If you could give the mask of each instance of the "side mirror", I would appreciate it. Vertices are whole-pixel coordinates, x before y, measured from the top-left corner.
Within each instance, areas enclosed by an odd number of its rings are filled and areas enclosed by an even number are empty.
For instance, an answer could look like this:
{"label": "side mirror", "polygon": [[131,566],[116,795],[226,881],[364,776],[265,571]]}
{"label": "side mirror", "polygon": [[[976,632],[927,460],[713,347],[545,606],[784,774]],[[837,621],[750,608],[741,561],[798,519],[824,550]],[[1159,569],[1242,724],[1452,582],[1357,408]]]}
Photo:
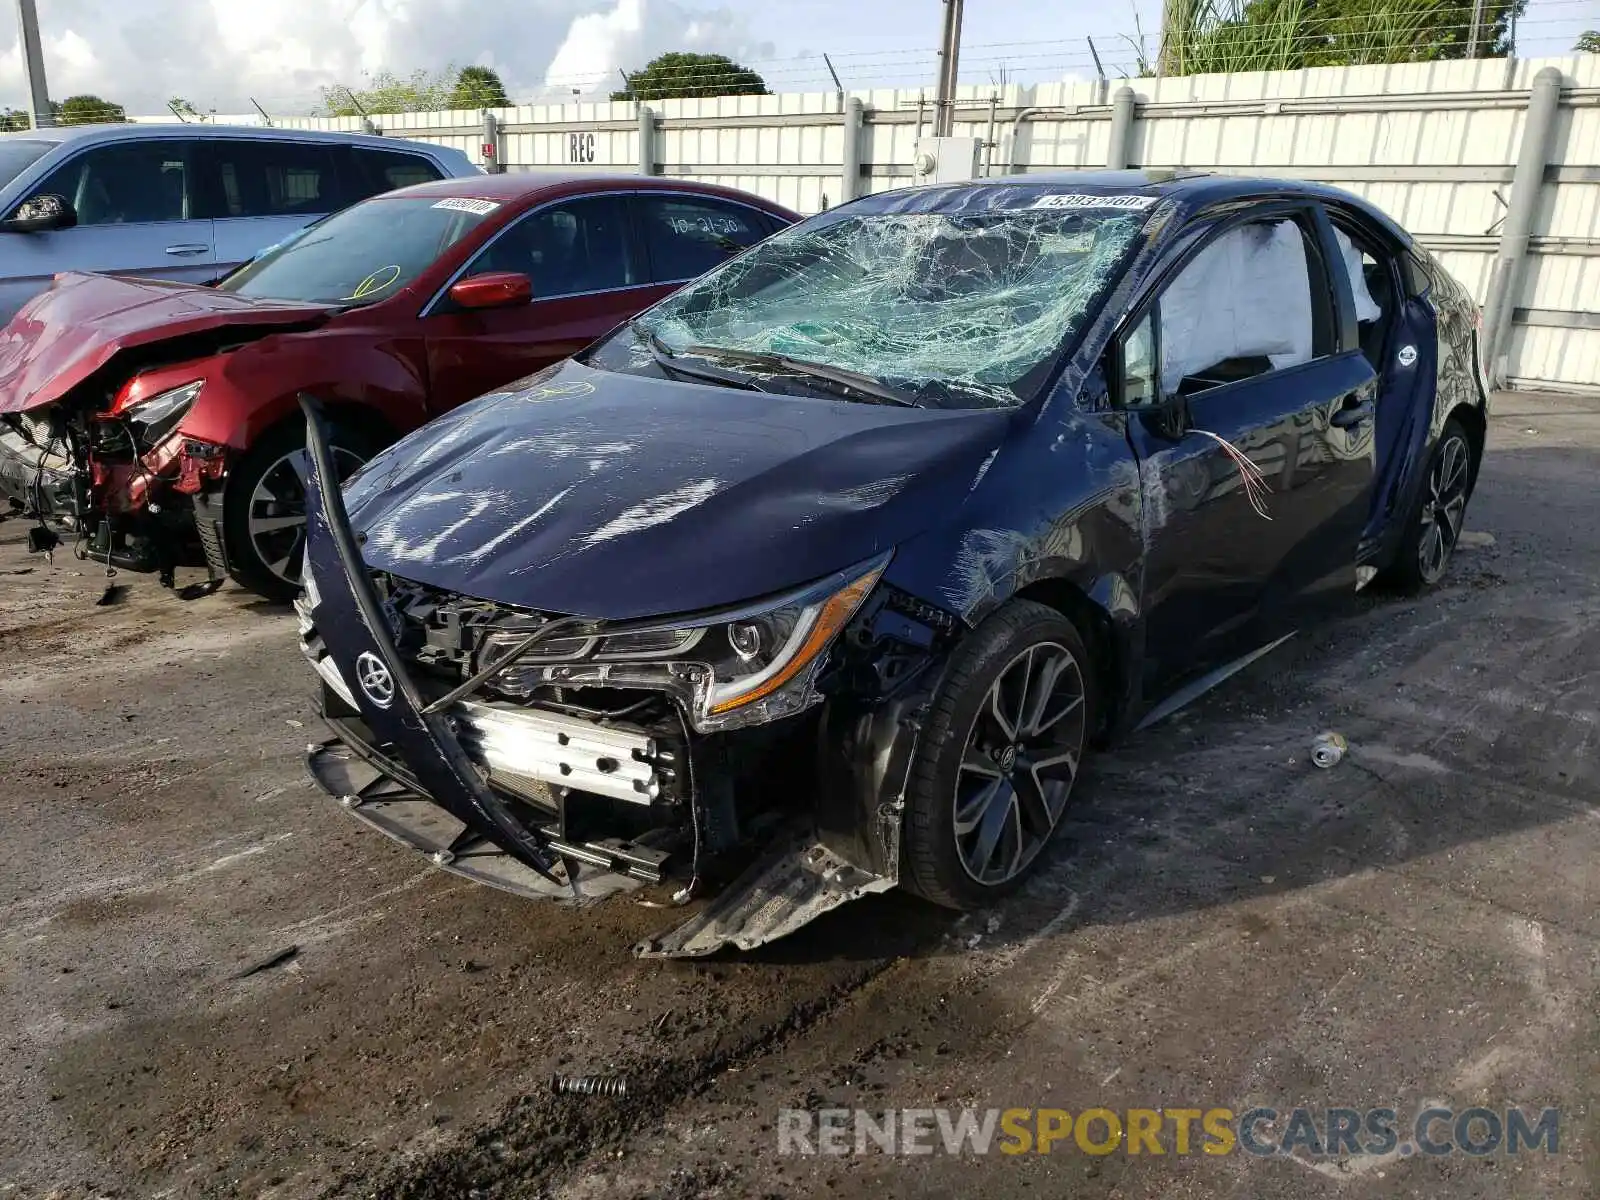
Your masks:
{"label": "side mirror", "polygon": [[1185,438],[1191,428],[1189,398],[1179,393],[1171,393],[1152,400],[1127,406],[1126,411],[1140,419],[1146,428],[1156,436],[1176,441]]}
{"label": "side mirror", "polygon": [[77,215],[72,205],[63,197],[53,194],[38,194],[22,202],[9,218],[0,223],[0,230],[23,233],[34,233],[71,228],[77,224]]}
{"label": "side mirror", "polygon": [[529,303],[532,299],[532,282],[526,274],[511,272],[486,272],[458,280],[448,291],[449,298],[460,307],[468,309],[489,309],[510,307]]}

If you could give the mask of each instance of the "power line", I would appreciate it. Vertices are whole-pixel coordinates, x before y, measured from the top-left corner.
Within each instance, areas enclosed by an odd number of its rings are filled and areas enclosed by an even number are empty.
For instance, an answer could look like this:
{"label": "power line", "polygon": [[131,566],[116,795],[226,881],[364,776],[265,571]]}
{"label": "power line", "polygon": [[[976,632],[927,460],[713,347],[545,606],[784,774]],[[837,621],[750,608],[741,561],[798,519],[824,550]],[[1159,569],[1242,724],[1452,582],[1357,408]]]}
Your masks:
{"label": "power line", "polygon": [[[1233,71],[1281,62],[1307,50],[1332,49],[1359,57],[1364,51],[1375,56],[1372,63],[1351,65],[1401,65],[1410,59],[1391,62],[1384,52],[1391,44],[1348,19],[1335,17],[1261,24],[1250,28],[1265,35],[1277,30],[1270,47],[1233,49],[1207,45],[1217,26],[1199,31],[1193,44],[1208,48],[1207,61],[1225,61]],[[1082,39],[1075,39],[964,43],[956,81],[962,86],[985,86],[984,73],[1003,67],[1019,76],[1014,82],[1039,81],[1069,73],[1096,74],[1095,57]],[[862,90],[929,84],[934,80],[934,50],[849,51],[826,56],[843,67],[842,80],[847,88]],[[769,86],[781,91],[834,91],[836,86],[825,56],[818,54],[748,61],[738,69],[698,76],[692,94],[708,97],[724,94],[724,86],[748,80],[744,69],[755,70]],[[1095,34],[1108,68],[1133,76],[1144,60],[1145,39],[1125,33]],[[607,71],[547,78],[542,93],[511,105],[571,103],[572,88],[603,93]],[[1417,34],[1422,45],[1463,44],[1471,35],[1471,21],[1420,28]],[[281,115],[328,106],[327,94],[314,98],[304,95],[257,96],[264,106]],[[1517,21],[1518,39],[1524,46],[1544,40],[1529,31],[1535,27],[1570,24],[1571,17],[1536,17]],[[109,103],[102,109],[77,108],[75,119],[124,120],[122,108]],[[1540,9],[1588,7],[1589,0],[1545,0]],[[1481,27],[1491,35],[1496,25],[1485,19]],[[322,92],[336,92],[344,85],[333,84]],[[42,114],[52,111],[46,101]]]}

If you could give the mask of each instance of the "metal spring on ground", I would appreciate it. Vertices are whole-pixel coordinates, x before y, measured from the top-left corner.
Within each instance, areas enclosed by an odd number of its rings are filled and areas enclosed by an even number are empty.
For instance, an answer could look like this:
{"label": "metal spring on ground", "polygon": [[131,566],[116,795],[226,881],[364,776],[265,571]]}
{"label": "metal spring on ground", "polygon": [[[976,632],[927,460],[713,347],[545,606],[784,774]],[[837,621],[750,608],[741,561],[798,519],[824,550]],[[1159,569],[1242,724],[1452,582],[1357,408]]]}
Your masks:
{"label": "metal spring on ground", "polygon": [[611,1076],[589,1076],[573,1077],[557,1075],[552,1079],[552,1090],[557,1094],[572,1094],[595,1095],[610,1097],[624,1097],[628,1088],[626,1078]]}

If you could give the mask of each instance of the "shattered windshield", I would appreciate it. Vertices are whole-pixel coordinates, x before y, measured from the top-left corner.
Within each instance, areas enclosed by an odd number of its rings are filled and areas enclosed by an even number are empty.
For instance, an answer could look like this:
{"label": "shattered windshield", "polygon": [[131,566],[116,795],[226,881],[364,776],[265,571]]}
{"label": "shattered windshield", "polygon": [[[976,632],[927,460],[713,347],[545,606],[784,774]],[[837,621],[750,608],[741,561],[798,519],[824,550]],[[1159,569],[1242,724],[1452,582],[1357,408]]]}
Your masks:
{"label": "shattered windshield", "polygon": [[[1144,208],[1036,207],[953,212],[880,212],[817,218],[777,234],[746,254],[686,287],[646,313],[593,361],[598,367],[632,367],[650,361],[638,344],[654,335],[657,350],[686,358],[707,355],[720,367],[760,372],[760,366],[710,355],[716,349],[767,355],[849,371],[915,395],[919,402],[941,407],[1006,407],[1020,404],[1038,382],[1029,376],[1076,336],[1122,268],[1148,215]],[[617,344],[627,345],[626,363],[618,358]]]}
{"label": "shattered windshield", "polygon": [[375,198],[335,214],[261,254],[219,283],[217,289],[263,299],[352,305],[378,302],[398,293],[428,268],[443,252],[477,226],[498,206],[490,201],[429,197]]}

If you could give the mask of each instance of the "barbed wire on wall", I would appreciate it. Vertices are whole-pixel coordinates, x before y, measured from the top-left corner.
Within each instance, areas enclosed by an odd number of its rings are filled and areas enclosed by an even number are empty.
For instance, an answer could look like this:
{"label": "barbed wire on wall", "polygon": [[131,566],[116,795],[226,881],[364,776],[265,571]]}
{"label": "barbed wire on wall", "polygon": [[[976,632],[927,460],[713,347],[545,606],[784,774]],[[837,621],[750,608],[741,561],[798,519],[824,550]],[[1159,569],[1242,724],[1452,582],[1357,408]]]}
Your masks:
{"label": "barbed wire on wall", "polygon": [[[968,43],[963,46],[959,82],[963,86],[992,87],[1095,78],[1135,78],[1154,67],[1160,55],[1159,38],[1122,31],[1065,39]],[[833,92],[835,70],[848,90],[931,88],[937,52],[928,47],[835,52],[743,60],[738,71],[696,76],[701,81],[686,94],[710,97],[725,95],[727,86],[749,82],[747,71],[755,71],[771,92]],[[1345,16],[1299,20],[1259,50],[1244,48],[1230,54],[1228,64],[1232,70],[1270,69],[1301,51],[1308,53],[1337,44],[1343,54],[1360,59],[1363,33]],[[512,106],[606,100],[622,80],[614,70],[549,77],[540,89],[512,97]],[[320,91],[317,95],[258,95],[250,99],[265,112],[278,119],[323,115],[328,100]],[[70,120],[55,118],[46,123],[62,125],[125,120],[124,107],[110,104],[98,110],[75,104]],[[1521,18],[1517,22],[1518,45],[1524,48],[1541,40],[1528,32],[1531,27],[1572,24],[1572,16]],[[1470,35],[1471,22],[1426,26],[1427,43],[1437,45],[1458,34],[1457,46]],[[137,118],[205,122],[216,114],[212,112],[133,114]],[[1592,8],[1592,0],[1544,0],[1539,10]],[[10,108],[13,126],[26,118],[25,104]],[[1414,61],[1406,58],[1374,57],[1369,66]],[[399,114],[373,112],[374,120]],[[1482,32],[1493,32],[1486,22]]]}

